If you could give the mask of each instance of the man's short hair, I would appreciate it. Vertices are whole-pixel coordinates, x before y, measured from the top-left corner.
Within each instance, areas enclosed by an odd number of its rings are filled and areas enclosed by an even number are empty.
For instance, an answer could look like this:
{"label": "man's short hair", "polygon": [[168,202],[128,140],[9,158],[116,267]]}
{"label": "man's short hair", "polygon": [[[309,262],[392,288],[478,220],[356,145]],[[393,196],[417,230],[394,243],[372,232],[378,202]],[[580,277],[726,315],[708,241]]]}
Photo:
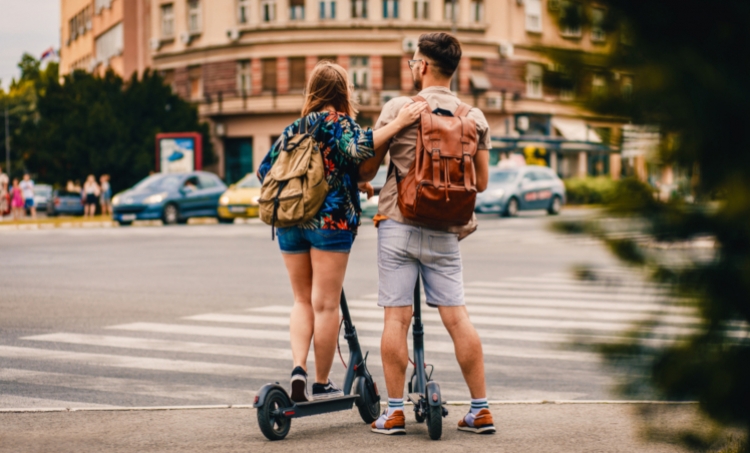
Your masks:
{"label": "man's short hair", "polygon": [[423,55],[431,60],[431,62],[442,76],[448,78],[452,77],[458,67],[462,54],[460,43],[454,36],[444,32],[436,32],[423,34],[419,37],[418,44],[419,52]]}

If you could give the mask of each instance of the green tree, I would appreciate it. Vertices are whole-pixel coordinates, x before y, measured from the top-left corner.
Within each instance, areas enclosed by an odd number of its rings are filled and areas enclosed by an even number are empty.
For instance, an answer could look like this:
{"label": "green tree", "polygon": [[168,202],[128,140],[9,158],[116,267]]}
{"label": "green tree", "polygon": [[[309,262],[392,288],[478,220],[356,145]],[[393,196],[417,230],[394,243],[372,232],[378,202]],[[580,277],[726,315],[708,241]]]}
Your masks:
{"label": "green tree", "polygon": [[89,174],[111,174],[113,190],[120,190],[130,186],[149,174],[155,167],[155,135],[161,132],[201,132],[204,137],[204,165],[212,164],[214,157],[207,124],[199,122],[197,108],[173,93],[158,74],[146,71],[141,78],[134,76],[126,82],[111,71],[100,77],[81,71],[77,71],[65,77],[61,84],[58,77],[41,77],[34,61],[24,58],[22,71],[36,87],[36,118],[32,121],[24,121],[20,127],[15,140],[16,148],[22,151],[25,166],[42,181],[63,185],[69,180],[83,179]]}
{"label": "green tree", "polygon": [[[682,303],[695,307],[701,321],[692,334],[662,346],[644,341],[654,330],[640,325],[632,343],[602,347],[610,363],[626,370],[630,380],[624,391],[634,393],[648,385],[669,399],[697,399],[704,412],[718,421],[750,428],[750,216],[750,154],[744,131],[750,120],[750,86],[747,82],[750,66],[750,2],[731,0],[715,5],[685,0],[602,0],[596,3],[607,7],[610,38],[615,44],[613,52],[601,64],[613,71],[626,71],[635,75],[635,93],[631,99],[610,95],[591,104],[601,112],[626,114],[639,123],[659,124],[667,140],[660,157],[663,162],[693,170],[695,203],[657,201],[649,189],[630,180],[622,184],[609,217],[619,218],[620,222],[598,221],[564,227],[571,231],[593,233],[604,239],[615,254],[633,266],[646,270],[652,279],[669,287]],[[688,244],[685,252],[661,252],[638,241],[622,239],[622,231],[643,229],[659,242]],[[708,251],[691,248],[697,238],[706,238],[716,246]],[[613,239],[612,226],[619,229],[618,239]],[[589,63],[577,57],[579,69]]]}

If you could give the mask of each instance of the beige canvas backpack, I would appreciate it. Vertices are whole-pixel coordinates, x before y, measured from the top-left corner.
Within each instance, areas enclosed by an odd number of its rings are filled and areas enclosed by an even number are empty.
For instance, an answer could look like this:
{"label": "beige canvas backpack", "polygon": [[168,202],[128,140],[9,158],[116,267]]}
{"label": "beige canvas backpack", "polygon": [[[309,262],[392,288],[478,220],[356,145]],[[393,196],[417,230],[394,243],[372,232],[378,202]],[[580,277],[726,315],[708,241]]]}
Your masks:
{"label": "beige canvas backpack", "polygon": [[280,152],[275,162],[263,181],[259,202],[259,214],[262,221],[272,226],[272,239],[276,227],[287,227],[297,225],[308,221],[318,213],[326,197],[329,188],[325,175],[324,165],[318,143],[314,136],[320,121],[308,132],[306,118],[301,118],[299,133],[287,141],[285,147]]}

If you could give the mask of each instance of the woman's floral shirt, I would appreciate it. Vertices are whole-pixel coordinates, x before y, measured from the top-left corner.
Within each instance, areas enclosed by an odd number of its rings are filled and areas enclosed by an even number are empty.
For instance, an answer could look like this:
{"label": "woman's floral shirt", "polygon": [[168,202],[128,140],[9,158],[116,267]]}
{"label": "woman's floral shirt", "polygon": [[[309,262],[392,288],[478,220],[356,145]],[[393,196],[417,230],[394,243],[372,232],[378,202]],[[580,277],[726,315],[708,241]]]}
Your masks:
{"label": "woman's floral shirt", "polygon": [[300,121],[305,120],[307,124],[307,130],[312,130],[316,123],[321,121],[315,133],[323,159],[327,181],[329,185],[329,192],[318,214],[309,221],[298,226],[305,229],[350,230],[355,233],[359,224],[361,210],[357,185],[359,164],[365,160],[374,156],[372,130],[363,131],[355,121],[345,114],[324,111],[310,114],[287,127],[263,160],[258,170],[258,176],[262,182],[288,141],[299,132]]}

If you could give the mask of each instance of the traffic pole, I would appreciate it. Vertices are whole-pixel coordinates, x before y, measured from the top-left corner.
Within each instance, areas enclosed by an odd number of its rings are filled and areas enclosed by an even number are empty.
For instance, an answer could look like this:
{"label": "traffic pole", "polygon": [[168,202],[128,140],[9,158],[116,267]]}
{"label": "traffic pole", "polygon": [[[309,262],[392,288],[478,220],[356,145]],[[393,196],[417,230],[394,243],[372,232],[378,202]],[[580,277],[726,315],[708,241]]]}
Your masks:
{"label": "traffic pole", "polygon": [[6,160],[6,171],[10,178],[11,173],[10,162],[10,148],[9,125],[8,100],[6,96],[5,109],[5,138]]}

